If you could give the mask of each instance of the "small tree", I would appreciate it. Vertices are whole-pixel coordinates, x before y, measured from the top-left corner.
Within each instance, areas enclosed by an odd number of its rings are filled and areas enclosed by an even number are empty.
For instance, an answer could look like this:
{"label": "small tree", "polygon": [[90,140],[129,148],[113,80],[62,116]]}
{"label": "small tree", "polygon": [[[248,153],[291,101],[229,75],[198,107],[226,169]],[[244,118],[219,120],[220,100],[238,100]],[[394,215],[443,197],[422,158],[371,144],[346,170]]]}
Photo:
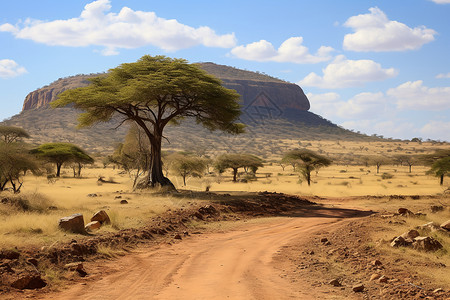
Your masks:
{"label": "small tree", "polygon": [[[39,147],[32,150],[30,152],[38,157],[51,163],[55,163],[56,167],[56,177],[60,177],[60,173],[62,165],[66,163],[72,162],[76,162],[81,163],[88,161],[93,161],[93,159],[83,150],[77,146],[69,143],[47,143],[39,146]],[[81,167],[79,170],[81,171]]]}
{"label": "small tree", "polygon": [[378,174],[382,165],[385,165],[391,162],[391,161],[392,160],[387,157],[379,155],[380,156],[372,156],[368,158],[368,164],[376,166],[377,174]]}
{"label": "small tree", "polygon": [[401,167],[404,163],[405,164],[409,167],[409,173],[413,172],[412,171],[412,166],[416,164],[417,162],[417,157],[410,155],[398,155],[394,157],[394,162],[397,162]]}
{"label": "small tree", "polygon": [[23,138],[28,138],[30,137],[28,133],[23,129],[19,127],[9,126],[0,126],[0,136],[2,140],[6,143],[11,143],[19,141]]}
{"label": "small tree", "polygon": [[311,183],[311,172],[318,169],[322,167],[328,166],[331,164],[331,160],[327,158],[312,151],[305,149],[299,149],[293,150],[285,154],[284,159],[292,161],[297,161],[299,166],[301,174],[307,181],[309,187]]}
{"label": "small tree", "polygon": [[258,168],[263,166],[263,160],[253,155],[247,154],[223,154],[216,159],[215,167],[221,174],[225,169],[231,168],[233,172],[233,182],[236,182],[237,180],[238,169],[241,168],[252,169],[255,173]]}
{"label": "small tree", "polygon": [[206,167],[206,162],[203,158],[181,154],[174,154],[171,159],[172,162],[171,167],[176,173],[183,178],[183,185],[186,186],[186,178],[191,177],[202,177],[205,171]]}
{"label": "small tree", "polygon": [[4,190],[7,184],[10,183],[13,189],[14,193],[19,193],[21,188],[23,184],[23,177],[26,172],[29,171],[33,172],[35,174],[39,174],[40,172],[39,164],[36,161],[33,156],[30,155],[27,150],[20,146],[14,143],[9,144],[5,143],[0,143],[0,191]]}
{"label": "small tree", "polygon": [[449,176],[450,174],[450,156],[442,158],[441,158],[437,160],[432,164],[431,168],[427,173],[427,174],[431,174],[435,176],[440,178],[440,185],[443,185],[444,179],[445,176]]}

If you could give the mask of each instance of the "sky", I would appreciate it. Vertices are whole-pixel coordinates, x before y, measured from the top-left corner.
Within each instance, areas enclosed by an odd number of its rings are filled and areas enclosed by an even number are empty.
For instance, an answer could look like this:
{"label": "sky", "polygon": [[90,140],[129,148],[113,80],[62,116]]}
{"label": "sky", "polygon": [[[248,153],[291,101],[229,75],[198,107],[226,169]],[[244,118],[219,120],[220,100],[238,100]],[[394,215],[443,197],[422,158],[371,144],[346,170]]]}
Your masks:
{"label": "sky", "polygon": [[70,1],[48,0],[1,0],[0,5],[0,120],[6,119],[20,112],[27,94],[60,78],[80,74],[103,72],[127,62],[134,62],[144,55],[164,55],[194,62],[211,62],[264,73],[300,85],[311,102],[311,111],[343,127],[371,135],[405,139],[417,137],[450,142],[450,0],[316,0],[241,1],[129,0],[76,0]]}

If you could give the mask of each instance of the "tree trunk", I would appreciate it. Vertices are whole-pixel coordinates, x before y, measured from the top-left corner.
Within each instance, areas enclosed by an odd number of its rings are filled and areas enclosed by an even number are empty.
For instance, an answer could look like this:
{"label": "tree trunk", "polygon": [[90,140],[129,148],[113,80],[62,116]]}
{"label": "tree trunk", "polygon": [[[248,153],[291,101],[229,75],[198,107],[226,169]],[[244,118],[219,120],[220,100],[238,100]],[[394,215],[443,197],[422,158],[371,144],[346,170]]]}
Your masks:
{"label": "tree trunk", "polygon": [[233,168],[233,182],[236,182],[237,178],[237,174],[238,170],[237,168]]}
{"label": "tree trunk", "polygon": [[444,174],[440,175],[440,185],[443,185],[444,179]]}
{"label": "tree trunk", "polygon": [[60,173],[62,165],[62,163],[56,163],[57,170],[56,177],[60,177]]}
{"label": "tree trunk", "polygon": [[81,177],[81,170],[83,166],[81,163],[78,163],[78,168],[77,175],[80,179]]}
{"label": "tree trunk", "polygon": [[413,172],[412,171],[412,165],[409,165],[409,173]]}
{"label": "tree trunk", "polygon": [[307,179],[306,177],[308,185],[309,186],[310,186],[311,180],[311,175],[309,171],[307,173]]}

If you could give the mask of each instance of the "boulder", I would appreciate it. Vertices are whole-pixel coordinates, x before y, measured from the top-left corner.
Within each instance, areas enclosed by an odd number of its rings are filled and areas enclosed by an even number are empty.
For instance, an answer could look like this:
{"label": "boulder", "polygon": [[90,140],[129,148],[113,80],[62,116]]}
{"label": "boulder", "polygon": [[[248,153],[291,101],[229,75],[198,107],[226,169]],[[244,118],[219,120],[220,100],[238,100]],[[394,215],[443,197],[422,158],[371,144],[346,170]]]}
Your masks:
{"label": "boulder", "polygon": [[356,284],[358,285],[354,285],[352,288],[353,291],[356,292],[363,292],[364,290],[364,285],[362,284]]}
{"label": "boulder", "polygon": [[124,199],[120,201],[120,204],[128,204],[128,201]]}
{"label": "boulder", "polygon": [[446,221],[440,225],[441,228],[446,230],[449,231],[450,231],[450,220],[448,220]]}
{"label": "boulder", "polygon": [[425,224],[417,226],[416,228],[419,229],[428,231],[432,232],[436,231],[441,230],[441,228],[439,224],[434,222],[430,222]]}
{"label": "boulder", "polygon": [[432,205],[430,208],[432,213],[436,213],[444,210],[444,207],[441,205]]}
{"label": "boulder", "polygon": [[412,243],[414,240],[414,238],[418,237],[420,235],[418,231],[413,229],[402,234],[401,237],[405,239],[405,241]]}
{"label": "boulder", "polygon": [[411,242],[406,241],[402,236],[399,236],[395,238],[394,239],[391,243],[391,247],[394,247],[407,246],[411,245]]}
{"label": "boulder", "polygon": [[336,287],[341,286],[341,284],[339,280],[340,279],[334,279],[330,281],[329,284]]}
{"label": "boulder", "polygon": [[83,215],[78,213],[70,216],[61,218],[58,225],[59,227],[60,228],[66,231],[74,233],[79,233],[83,234],[87,232],[85,231],[84,226],[84,222]]}
{"label": "boulder", "polygon": [[438,241],[431,237],[422,237],[420,236],[415,238],[413,244],[412,243],[413,248],[417,250],[428,251],[436,251],[442,248],[443,246]]}
{"label": "boulder", "polygon": [[21,276],[13,282],[11,284],[12,287],[23,290],[24,289],[36,289],[45,287],[48,284],[39,276],[41,275],[33,274],[27,274],[22,276]]}
{"label": "boulder", "polygon": [[403,216],[414,216],[414,213],[409,210],[410,209],[404,208],[399,208],[398,210],[398,214],[402,215]]}
{"label": "boulder", "polygon": [[88,232],[90,232],[100,229],[100,228],[102,224],[98,221],[93,221],[85,225],[85,230]]}
{"label": "boulder", "polygon": [[101,211],[96,212],[91,219],[91,222],[96,221],[100,222],[102,226],[104,224],[109,224],[111,223],[110,219],[108,215],[104,210],[99,210]]}

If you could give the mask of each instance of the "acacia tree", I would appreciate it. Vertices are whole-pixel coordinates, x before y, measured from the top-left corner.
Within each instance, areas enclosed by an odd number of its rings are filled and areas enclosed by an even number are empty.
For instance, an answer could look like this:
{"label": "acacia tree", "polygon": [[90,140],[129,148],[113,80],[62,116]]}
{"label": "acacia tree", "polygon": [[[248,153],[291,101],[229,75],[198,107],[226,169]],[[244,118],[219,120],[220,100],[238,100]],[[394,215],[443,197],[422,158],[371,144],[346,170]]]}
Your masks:
{"label": "acacia tree", "polygon": [[125,63],[109,71],[106,75],[90,79],[91,84],[87,87],[64,91],[59,95],[59,99],[53,102],[53,107],[61,107],[72,104],[77,108],[86,111],[79,117],[79,125],[82,127],[109,120],[115,115],[120,116],[122,122],[131,121],[143,129],[150,143],[151,149],[151,159],[146,180],[140,187],[152,187],[157,185],[174,187],[170,180],[163,175],[161,156],[161,147],[164,127],[170,123],[177,123],[186,117],[191,117],[208,129],[213,130],[217,129],[236,134],[243,132],[243,125],[235,123],[241,113],[238,101],[240,96],[236,91],[224,88],[219,80],[203,71],[196,64],[188,64],[186,60],[158,56],[154,57],[146,55],[134,63]]}
{"label": "acacia tree", "polygon": [[[61,168],[64,163],[75,162],[82,164],[88,162],[92,163],[93,159],[83,150],[77,146],[69,143],[47,143],[41,145],[37,148],[31,150],[30,153],[34,154],[38,157],[49,162],[56,164],[56,177],[60,177],[60,172]],[[81,173],[81,168],[79,170]]]}
{"label": "acacia tree", "polygon": [[177,174],[183,178],[183,183],[186,187],[186,178],[191,177],[202,177],[203,174],[206,168],[206,161],[202,158],[194,156],[186,155],[181,153],[177,153],[172,155],[171,160],[171,167]]}
{"label": "acacia tree", "polygon": [[432,174],[435,176],[440,178],[440,185],[443,185],[444,179],[444,177],[450,175],[450,156],[446,156],[448,157],[441,158],[437,160],[432,164],[431,169],[426,173],[428,174]]}
{"label": "acacia tree", "polygon": [[240,168],[251,169],[255,173],[258,168],[263,166],[263,161],[259,158],[253,155],[247,154],[223,154],[216,159],[215,168],[221,173],[227,169],[231,168],[233,172],[233,182],[236,182],[237,178],[238,169]]}
{"label": "acacia tree", "polygon": [[39,174],[40,170],[39,166],[34,157],[30,155],[26,149],[15,143],[0,143],[0,191],[4,190],[7,184],[10,183],[14,193],[19,193],[23,183],[23,176],[27,171],[31,171],[35,174]]}
{"label": "acacia tree", "polygon": [[331,164],[331,160],[310,150],[304,149],[298,149],[287,152],[283,158],[290,161],[297,161],[299,165],[297,165],[300,169],[301,174],[307,181],[309,187],[311,183],[311,172],[318,169],[322,167],[328,166]]}
{"label": "acacia tree", "polygon": [[11,143],[16,142],[23,138],[27,138],[31,137],[29,135],[23,128],[11,126],[0,126],[0,135],[2,140],[6,143]]}

